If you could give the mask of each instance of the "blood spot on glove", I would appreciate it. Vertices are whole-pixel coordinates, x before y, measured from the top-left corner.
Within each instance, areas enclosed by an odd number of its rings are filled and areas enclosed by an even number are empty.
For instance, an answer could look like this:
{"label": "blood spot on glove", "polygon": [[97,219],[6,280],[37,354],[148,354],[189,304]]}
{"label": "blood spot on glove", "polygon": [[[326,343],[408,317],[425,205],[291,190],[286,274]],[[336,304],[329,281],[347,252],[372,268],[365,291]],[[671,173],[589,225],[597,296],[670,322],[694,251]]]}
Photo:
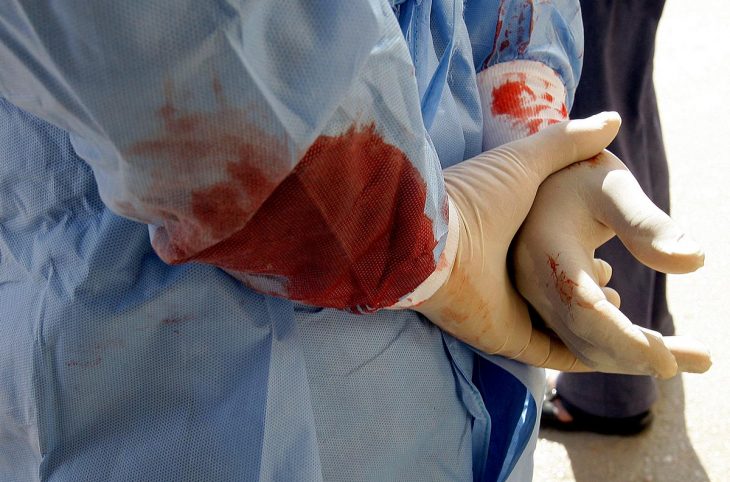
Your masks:
{"label": "blood spot on glove", "polygon": [[594,156],[589,159],[580,162],[583,163],[581,164],[587,165],[593,168],[598,167],[600,164],[602,159],[602,155],[600,154],[596,154],[598,155]]}
{"label": "blood spot on glove", "polygon": [[574,163],[568,166],[567,169],[571,169],[582,166],[586,166],[591,168],[595,168],[601,165],[602,158],[601,153],[588,159]]}
{"label": "blood spot on glove", "polygon": [[[139,158],[162,159],[165,169],[177,169],[177,176],[153,172],[149,198],[142,203],[143,211],[161,220],[153,235],[153,247],[167,263],[200,262],[224,268],[263,291],[321,307],[375,309],[389,306],[414,289],[436,269],[433,254],[436,243],[432,222],[424,213],[427,189],[422,176],[402,151],[384,140],[373,124],[351,126],[339,135],[323,135],[315,140],[292,171],[288,144],[250,124],[249,113],[225,103],[224,88],[216,79],[211,87],[219,108],[211,112],[192,112],[177,107],[170,93],[158,114],[164,130],[153,138],[134,144],[126,154]],[[215,176],[207,187],[190,190],[190,186],[201,185],[201,176]],[[170,198],[182,198],[181,207],[169,202]],[[124,210],[140,209],[126,205]]]}
{"label": "blood spot on glove", "polygon": [[564,270],[559,270],[560,265],[557,261],[559,254],[554,258],[548,254],[548,264],[551,270],[551,275],[553,279],[555,288],[558,293],[560,298],[563,303],[570,307],[573,302],[573,294],[574,288],[579,285],[567,276]]}

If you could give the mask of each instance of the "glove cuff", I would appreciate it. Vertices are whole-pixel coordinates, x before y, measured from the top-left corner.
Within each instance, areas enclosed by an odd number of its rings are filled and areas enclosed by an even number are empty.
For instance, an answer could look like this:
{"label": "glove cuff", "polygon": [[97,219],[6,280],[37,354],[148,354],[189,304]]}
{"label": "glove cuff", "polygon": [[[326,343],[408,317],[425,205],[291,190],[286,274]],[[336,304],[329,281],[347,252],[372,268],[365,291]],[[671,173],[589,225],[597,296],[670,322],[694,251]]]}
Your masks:
{"label": "glove cuff", "polygon": [[450,198],[448,198],[448,232],[446,242],[434,272],[425,280],[412,292],[404,297],[397,303],[387,309],[410,309],[422,303],[427,300],[440,288],[445,284],[451,273],[458,248],[460,227],[460,217],[456,208],[453,204]]}
{"label": "glove cuff", "polygon": [[484,123],[483,149],[488,150],[535,133],[545,127],[568,119],[566,100],[567,91],[556,71],[540,62],[527,60],[515,60],[494,65],[476,75],[483,113]]}

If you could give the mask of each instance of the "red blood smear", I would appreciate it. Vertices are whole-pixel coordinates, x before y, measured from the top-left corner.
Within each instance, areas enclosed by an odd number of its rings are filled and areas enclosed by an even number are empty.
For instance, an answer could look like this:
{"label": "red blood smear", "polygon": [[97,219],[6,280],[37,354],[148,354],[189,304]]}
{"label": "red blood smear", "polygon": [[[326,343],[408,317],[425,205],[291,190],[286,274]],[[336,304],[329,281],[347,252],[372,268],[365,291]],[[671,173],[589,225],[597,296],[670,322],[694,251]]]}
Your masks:
{"label": "red blood smear", "polygon": [[[433,249],[436,243],[431,220],[423,214],[427,190],[421,176],[399,149],[384,142],[372,124],[359,129],[353,127],[339,136],[319,136],[295,169],[276,189],[246,226],[226,240],[200,253],[191,259],[216,265],[233,271],[280,276],[288,279],[288,298],[314,305],[339,308],[365,306],[375,309],[393,304],[403,295],[415,289],[434,269]],[[215,198],[225,191],[218,186],[195,194],[208,198]]]}
{"label": "red blood smear", "polygon": [[495,32],[493,42],[492,49],[487,57],[484,61],[482,65],[482,70],[486,69],[489,65],[489,63],[496,50],[498,39],[500,35],[502,29],[503,23],[503,19],[506,11],[505,0],[500,0],[499,10],[497,22],[495,28]]}
{"label": "red blood smear", "polygon": [[553,275],[557,275],[557,269],[559,265],[556,259],[549,255],[548,256],[548,263],[550,266]]}
{"label": "red blood smear", "polygon": [[[517,22],[517,31],[515,36],[514,32],[505,27],[504,34],[504,39],[499,45],[499,52],[506,50],[512,42],[516,42],[517,48],[517,52],[521,55],[525,53],[529,45],[531,35],[533,27],[532,15],[530,16],[529,35],[525,35],[525,16],[527,12],[532,12],[533,6],[531,1],[525,1],[519,6],[520,10],[519,14],[517,18],[512,17],[511,20]],[[502,33],[502,29],[507,12],[507,6],[505,0],[501,0],[499,7],[498,17],[495,29],[495,35],[493,41],[492,49],[482,65],[482,70],[486,69],[497,49],[497,43]]]}
{"label": "red blood smear", "polygon": [[529,34],[525,36],[525,13],[528,12],[532,13],[533,7],[533,3],[531,0],[522,3],[520,6],[520,12],[518,18],[518,31],[517,35],[519,40],[518,47],[518,53],[521,55],[525,53],[528,47],[533,29],[533,15],[530,16]]}
{"label": "red blood smear", "polygon": [[597,155],[592,157],[588,159],[574,163],[568,166],[567,169],[573,169],[585,166],[592,168],[596,168],[596,167],[600,166],[602,157],[600,153]]}
{"label": "red blood smear", "polygon": [[567,107],[565,103],[564,102],[561,106],[560,115],[565,119],[567,119],[568,115]]}
{"label": "red blood smear", "polygon": [[[163,132],[153,138],[134,144],[125,154],[155,162],[162,167],[152,173],[152,184],[148,193],[135,201],[142,214],[131,216],[138,218],[154,218],[164,223],[153,238],[153,245],[162,259],[171,263],[183,262],[199,251],[244,225],[288,170],[287,151],[286,145],[276,138],[248,124],[246,111],[225,106],[220,83],[214,79],[212,89],[220,106],[217,112],[182,112],[174,106],[172,88],[167,86],[165,104],[156,112],[163,122]],[[218,172],[228,180],[212,185],[213,196],[189,193],[190,180]],[[190,202],[187,206],[170,199],[188,196]],[[132,209],[130,203],[121,203],[126,215]]]}
{"label": "red blood smear", "polygon": [[562,302],[570,307],[573,301],[573,290],[579,284],[567,277],[566,273],[562,269],[558,274],[558,267],[560,266],[556,259],[549,255],[548,256],[548,263],[550,267],[555,287],[559,295]]}
{"label": "red blood smear", "polygon": [[508,115],[520,124],[528,128],[530,135],[538,131],[541,120],[537,117],[541,111],[549,108],[549,106],[535,104],[536,95],[532,89],[527,85],[523,79],[508,81],[493,89],[492,92],[492,105],[491,110],[493,115]]}
{"label": "red blood smear", "polygon": [[[549,118],[542,112],[546,111],[554,111],[562,120],[567,118],[567,109],[563,103],[559,112],[549,105],[538,103],[538,97],[525,81],[525,75],[521,74],[516,80],[510,80],[492,89],[492,100],[491,111],[493,115],[505,115],[511,117],[515,127],[523,126],[531,134],[536,133],[544,123],[550,125]],[[550,101],[554,98],[549,94],[543,94],[541,99]]]}
{"label": "red blood smear", "polygon": [[161,135],[134,145],[127,154],[165,160],[167,170],[173,169],[182,186],[176,186],[169,172],[162,172],[151,190],[170,191],[170,184],[184,190],[185,175],[195,175],[200,166],[225,166],[223,180],[189,194],[189,207],[169,211],[164,205],[164,194],[153,192],[148,198],[159,201],[142,206],[145,211],[152,211],[165,220],[153,239],[154,248],[167,263],[194,261],[211,264],[235,272],[268,276],[285,282],[288,298],[317,306],[341,308],[366,307],[374,309],[391,305],[418,286],[435,268],[433,253],[435,245],[432,222],[424,213],[426,189],[423,179],[402,151],[384,141],[373,125],[351,127],[339,136],[320,136],[309,148],[293,171],[289,172],[288,149],[279,140],[246,124],[247,113],[225,105],[220,82],[213,82],[213,91],[218,101],[218,112],[183,112],[175,107],[171,95],[159,113],[165,126]]}

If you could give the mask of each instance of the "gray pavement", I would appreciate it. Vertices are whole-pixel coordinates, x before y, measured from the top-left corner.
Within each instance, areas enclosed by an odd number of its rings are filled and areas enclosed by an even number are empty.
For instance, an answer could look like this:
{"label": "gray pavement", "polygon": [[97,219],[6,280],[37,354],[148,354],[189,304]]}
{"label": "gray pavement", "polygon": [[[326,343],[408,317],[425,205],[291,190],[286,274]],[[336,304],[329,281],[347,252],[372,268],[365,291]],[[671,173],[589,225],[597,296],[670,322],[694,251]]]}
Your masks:
{"label": "gray pavement", "polygon": [[705,375],[685,375],[660,383],[660,400],[655,407],[657,416],[654,425],[647,433],[632,438],[560,433],[549,430],[543,431],[537,449],[534,481],[538,482],[567,481],[601,482],[616,481],[730,481],[730,318],[727,313],[730,302],[730,154],[727,146],[730,142],[730,2],[719,0],[697,2],[669,0],[659,28],[655,65],[655,80],[670,167],[673,217],[705,247],[706,266],[694,274],[669,277],[669,300],[679,333],[699,337],[711,347],[714,365]]}

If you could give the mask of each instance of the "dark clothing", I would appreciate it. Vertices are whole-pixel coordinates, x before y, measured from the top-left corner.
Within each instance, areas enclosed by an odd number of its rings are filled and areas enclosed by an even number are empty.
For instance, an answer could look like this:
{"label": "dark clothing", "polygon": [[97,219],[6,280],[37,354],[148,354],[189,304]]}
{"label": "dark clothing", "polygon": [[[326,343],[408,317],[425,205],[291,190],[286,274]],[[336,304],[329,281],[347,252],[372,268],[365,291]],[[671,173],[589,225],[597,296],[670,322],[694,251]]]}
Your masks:
{"label": "dark clothing", "polygon": [[[664,2],[646,0],[628,1],[592,0],[582,3],[585,38],[585,55],[583,71],[571,113],[572,118],[582,118],[604,110],[613,110],[620,113],[623,123],[617,138],[609,147],[631,170],[648,196],[663,210],[669,212],[669,177],[652,77],[655,37]],[[618,239],[614,238],[596,251],[596,257],[606,260],[613,268],[613,277],[609,285],[621,294],[621,311],[636,324],[658,331],[665,335],[674,334],[674,325],[666,303],[666,277],[640,264],[624,247]],[[627,417],[648,410],[658,396],[655,381],[650,377],[591,373],[587,374],[560,374],[557,386],[560,396],[584,411],[604,417]]]}

